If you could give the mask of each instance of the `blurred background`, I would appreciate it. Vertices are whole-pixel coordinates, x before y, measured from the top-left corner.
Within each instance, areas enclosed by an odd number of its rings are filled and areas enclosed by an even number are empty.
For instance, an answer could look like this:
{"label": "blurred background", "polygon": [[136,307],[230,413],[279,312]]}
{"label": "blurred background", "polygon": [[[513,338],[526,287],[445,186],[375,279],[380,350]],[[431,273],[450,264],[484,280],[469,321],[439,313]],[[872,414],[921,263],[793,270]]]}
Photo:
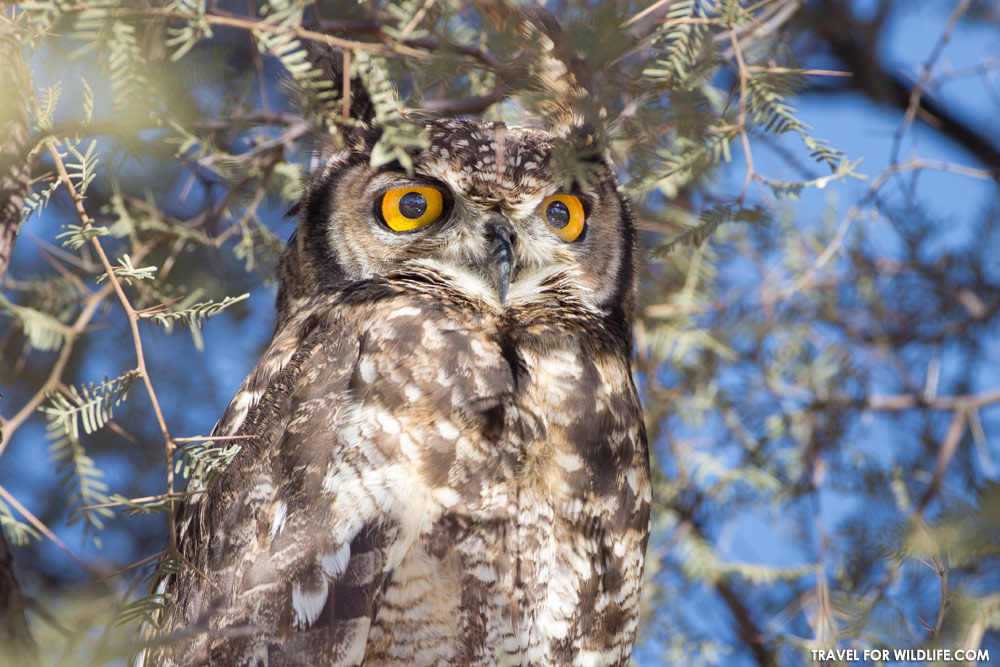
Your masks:
{"label": "blurred background", "polygon": [[[27,602],[27,621],[45,664],[122,664],[138,619],[156,608],[145,582],[167,538],[167,515],[189,476],[218,470],[233,453],[203,440],[268,342],[274,326],[274,263],[295,222],[288,214],[314,161],[314,144],[341,115],[340,82],[325,81],[304,56],[304,43],[330,36],[351,55],[356,81],[373,92],[394,84],[408,109],[543,125],[557,100],[545,76],[547,62],[560,61],[589,88],[578,109],[600,127],[640,218],[644,258],[639,280],[635,375],[645,407],[654,467],[655,507],[636,664],[812,665],[810,648],[979,648],[1000,660],[1000,192],[1000,2],[985,0],[696,0],[522,3],[487,0],[205,2],[42,2],[4,6],[0,27],[2,155],[0,257],[0,519]],[[397,105],[383,104],[387,152],[419,146],[422,137]],[[122,295],[107,278],[102,251],[115,271]]]}

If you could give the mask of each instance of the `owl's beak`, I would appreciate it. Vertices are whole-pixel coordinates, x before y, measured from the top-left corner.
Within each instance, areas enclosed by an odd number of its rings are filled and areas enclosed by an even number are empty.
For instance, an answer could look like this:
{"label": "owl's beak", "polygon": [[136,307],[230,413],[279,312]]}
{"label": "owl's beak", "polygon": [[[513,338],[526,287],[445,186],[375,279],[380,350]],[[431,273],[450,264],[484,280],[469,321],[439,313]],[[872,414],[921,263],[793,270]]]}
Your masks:
{"label": "owl's beak", "polygon": [[508,221],[504,220],[500,222],[492,222],[487,226],[488,262],[486,269],[492,278],[498,293],[500,302],[504,303],[515,266],[514,246],[518,236]]}

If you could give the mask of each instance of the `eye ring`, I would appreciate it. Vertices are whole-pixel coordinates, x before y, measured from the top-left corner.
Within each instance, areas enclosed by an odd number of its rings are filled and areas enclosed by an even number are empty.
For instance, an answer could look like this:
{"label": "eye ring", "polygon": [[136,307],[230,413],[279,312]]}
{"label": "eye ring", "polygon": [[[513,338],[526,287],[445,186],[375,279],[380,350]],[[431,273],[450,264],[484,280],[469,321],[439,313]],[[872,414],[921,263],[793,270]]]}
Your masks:
{"label": "eye ring", "polygon": [[424,227],[438,220],[442,215],[444,208],[444,198],[440,189],[429,186],[406,186],[387,190],[376,202],[375,211],[378,218],[390,229],[395,232],[410,232]]}
{"label": "eye ring", "polygon": [[584,228],[586,216],[583,204],[578,196],[559,193],[546,198],[541,205],[541,215],[555,232],[567,242],[576,241],[581,235]]}

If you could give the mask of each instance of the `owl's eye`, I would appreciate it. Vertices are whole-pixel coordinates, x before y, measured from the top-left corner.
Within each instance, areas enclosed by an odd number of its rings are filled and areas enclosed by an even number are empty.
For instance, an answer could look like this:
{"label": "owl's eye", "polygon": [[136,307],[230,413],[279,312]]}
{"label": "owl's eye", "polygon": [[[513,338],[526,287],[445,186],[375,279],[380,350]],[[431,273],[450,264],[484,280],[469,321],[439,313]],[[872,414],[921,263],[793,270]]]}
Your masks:
{"label": "owl's eye", "polygon": [[544,216],[549,225],[565,240],[571,242],[576,240],[581,234],[584,228],[585,216],[583,205],[579,197],[566,194],[556,194],[545,199],[541,208]]}
{"label": "owl's eye", "polygon": [[441,191],[434,187],[422,186],[408,186],[389,190],[383,194],[380,203],[376,206],[376,210],[383,222],[393,231],[402,232],[411,231],[425,226],[440,218],[443,210],[443,197]]}

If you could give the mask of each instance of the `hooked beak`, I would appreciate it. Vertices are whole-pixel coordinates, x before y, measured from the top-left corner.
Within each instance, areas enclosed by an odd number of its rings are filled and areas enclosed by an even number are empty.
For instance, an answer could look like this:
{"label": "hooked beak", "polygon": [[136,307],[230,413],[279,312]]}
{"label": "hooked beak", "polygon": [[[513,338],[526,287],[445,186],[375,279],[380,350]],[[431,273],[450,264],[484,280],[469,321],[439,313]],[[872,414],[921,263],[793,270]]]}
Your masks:
{"label": "hooked beak", "polygon": [[492,279],[502,305],[505,300],[515,265],[514,246],[518,236],[508,221],[504,220],[500,222],[493,222],[488,225],[487,229],[488,257],[486,270]]}

